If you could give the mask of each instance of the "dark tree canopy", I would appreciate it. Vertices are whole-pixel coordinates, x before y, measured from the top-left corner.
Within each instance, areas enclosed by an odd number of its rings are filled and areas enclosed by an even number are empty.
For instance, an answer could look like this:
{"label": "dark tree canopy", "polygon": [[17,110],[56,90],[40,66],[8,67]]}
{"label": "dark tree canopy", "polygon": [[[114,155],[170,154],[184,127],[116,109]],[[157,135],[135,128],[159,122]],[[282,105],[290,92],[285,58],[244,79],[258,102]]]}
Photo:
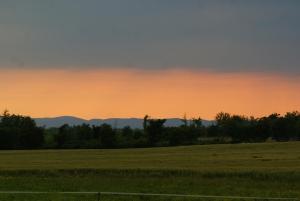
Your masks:
{"label": "dark tree canopy", "polygon": [[58,149],[81,148],[118,148],[141,147],[170,146],[198,144],[220,143],[263,142],[268,139],[277,141],[300,140],[300,113],[296,111],[287,113],[283,116],[276,113],[260,118],[248,117],[241,115],[234,115],[222,112],[217,114],[214,123],[208,126],[204,126],[200,117],[191,119],[183,118],[181,126],[173,127],[165,127],[166,119],[156,119],[150,118],[147,114],[144,118],[143,129],[133,129],[127,126],[121,129],[115,129],[106,123],[99,126],[93,126],[86,124],[72,126],[65,124],[58,128],[43,128],[37,127],[35,121],[29,117],[12,114],[5,110],[0,119],[0,149],[36,149],[47,148]]}
{"label": "dark tree canopy", "polygon": [[38,128],[35,123],[34,120],[29,117],[18,115],[10,115],[6,110],[1,118],[0,127],[0,148],[5,149],[32,149],[41,147],[44,141],[43,130],[42,128]]}

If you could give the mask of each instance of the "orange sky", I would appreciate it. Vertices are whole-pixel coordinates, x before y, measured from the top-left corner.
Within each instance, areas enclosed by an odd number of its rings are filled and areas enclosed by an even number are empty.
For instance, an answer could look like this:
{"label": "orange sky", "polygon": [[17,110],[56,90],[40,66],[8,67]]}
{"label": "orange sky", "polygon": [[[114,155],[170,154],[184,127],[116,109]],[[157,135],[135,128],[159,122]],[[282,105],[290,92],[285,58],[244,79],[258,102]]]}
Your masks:
{"label": "orange sky", "polygon": [[284,113],[288,111],[300,110],[300,80],[298,76],[256,73],[233,73],[209,72],[186,70],[134,70],[130,69],[98,70],[94,69],[86,70],[0,70],[0,110],[8,109],[13,113],[28,115],[35,117],[48,117],[66,115],[72,115],[84,118],[133,117],[143,117],[146,113],[153,117],[181,117],[186,113],[188,118],[200,116],[205,119],[213,119],[216,114],[221,111],[240,114],[259,116],[269,114],[273,112]]}

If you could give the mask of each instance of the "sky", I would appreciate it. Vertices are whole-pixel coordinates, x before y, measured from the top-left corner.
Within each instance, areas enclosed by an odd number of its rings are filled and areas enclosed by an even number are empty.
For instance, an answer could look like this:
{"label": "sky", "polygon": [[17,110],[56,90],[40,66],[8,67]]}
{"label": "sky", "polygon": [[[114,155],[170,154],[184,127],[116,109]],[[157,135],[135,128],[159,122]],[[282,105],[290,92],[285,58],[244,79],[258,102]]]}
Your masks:
{"label": "sky", "polygon": [[186,1],[178,0],[84,0],[5,0],[0,2],[0,110],[8,109],[12,112],[37,117],[72,115],[85,118],[142,117],[146,114],[155,117],[181,117],[185,114],[189,117],[200,117],[212,120],[217,113],[223,111],[231,113],[260,116],[275,112],[282,113],[300,109],[300,25],[300,0],[190,0]]}

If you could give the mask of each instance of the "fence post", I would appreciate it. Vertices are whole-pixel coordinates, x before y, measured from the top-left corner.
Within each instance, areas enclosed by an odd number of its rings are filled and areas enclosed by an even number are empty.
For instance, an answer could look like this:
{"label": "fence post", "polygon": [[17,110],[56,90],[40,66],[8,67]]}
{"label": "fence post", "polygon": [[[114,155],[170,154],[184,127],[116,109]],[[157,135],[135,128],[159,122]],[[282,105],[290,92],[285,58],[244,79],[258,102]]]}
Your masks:
{"label": "fence post", "polygon": [[100,192],[98,192],[97,195],[97,201],[100,201]]}

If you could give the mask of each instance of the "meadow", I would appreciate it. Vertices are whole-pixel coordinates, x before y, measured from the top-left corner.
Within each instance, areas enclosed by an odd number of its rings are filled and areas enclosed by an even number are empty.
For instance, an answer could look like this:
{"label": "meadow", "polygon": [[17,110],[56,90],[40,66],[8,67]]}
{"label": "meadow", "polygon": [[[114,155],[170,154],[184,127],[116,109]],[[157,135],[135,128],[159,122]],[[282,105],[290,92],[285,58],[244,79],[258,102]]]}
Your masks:
{"label": "meadow", "polygon": [[[300,142],[273,142],[269,143],[237,144],[211,145],[203,145],[157,148],[129,149],[73,150],[64,150],[0,151],[0,191],[49,191],[53,192],[62,191],[100,191],[156,193],[167,193],[188,194],[250,196],[267,197],[295,197],[300,198]],[[96,195],[5,195],[1,194],[0,200],[36,200],[96,200]],[[154,197],[132,196],[118,196],[102,195],[100,200],[160,200]],[[162,198],[162,200],[202,200],[200,199],[166,198]]]}

